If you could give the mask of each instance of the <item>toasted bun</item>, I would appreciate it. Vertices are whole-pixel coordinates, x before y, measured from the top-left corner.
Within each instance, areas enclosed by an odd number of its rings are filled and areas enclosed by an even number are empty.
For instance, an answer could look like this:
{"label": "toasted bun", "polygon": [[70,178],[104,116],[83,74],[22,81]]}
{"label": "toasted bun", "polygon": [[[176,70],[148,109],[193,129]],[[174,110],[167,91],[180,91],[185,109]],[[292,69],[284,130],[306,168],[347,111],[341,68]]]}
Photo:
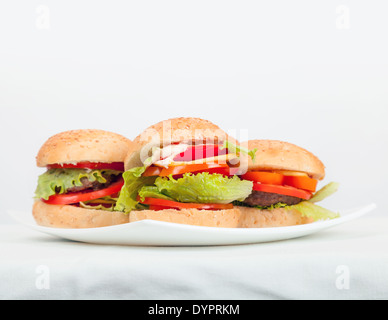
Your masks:
{"label": "toasted bun", "polygon": [[233,209],[212,211],[210,210],[186,209],[181,210],[169,209],[157,211],[149,210],[133,211],[129,214],[125,214],[120,212],[114,212],[86,209],[67,205],[63,206],[45,204],[41,201],[35,201],[33,208],[33,216],[38,225],[56,228],[72,228],[76,229],[85,228],[96,228],[116,225],[144,220],[150,220],[199,226],[229,228],[257,228],[280,227],[305,224],[313,222],[312,218],[303,217],[297,210],[280,208],[272,210],[260,210],[255,208],[241,207],[234,207]]}
{"label": "toasted bun", "polygon": [[251,150],[257,148],[255,163],[249,157],[248,170],[281,170],[294,171],[306,173],[311,177],[315,179],[322,180],[325,176],[325,167],[321,161],[312,153],[296,145],[286,142],[271,140],[251,140],[244,144],[248,144],[248,148]]}
{"label": "toasted bun", "polygon": [[260,210],[255,208],[239,207],[232,208],[234,209],[214,211],[207,210],[187,209],[179,210],[169,209],[157,211],[148,210],[138,211],[132,211],[130,214],[130,222],[145,220],[151,220],[199,226],[229,228],[262,228],[290,226],[311,223],[312,219],[304,217],[296,209],[286,209],[282,208],[271,210]]}
{"label": "toasted bun", "polygon": [[138,136],[133,140],[136,144],[143,146],[153,140],[162,143],[164,142],[170,144],[176,142],[191,142],[195,141],[200,142],[200,141],[207,142],[222,142],[229,138],[226,132],[210,121],[199,118],[186,117],[181,117],[179,118],[174,118],[162,121],[151,126],[146,129]]}
{"label": "toasted bun", "polygon": [[240,211],[239,228],[257,228],[280,227],[291,226],[312,223],[313,219],[303,216],[302,216],[300,212],[295,209],[291,209],[279,208],[271,210],[262,210],[255,208],[244,207],[240,207]]}
{"label": "toasted bun", "polygon": [[128,153],[125,162],[126,170],[143,165],[142,158],[147,157],[149,151],[155,146],[160,147],[169,145],[177,142],[190,144],[201,143],[222,143],[226,140],[236,142],[236,140],[215,124],[207,120],[196,118],[187,117],[187,118],[179,117],[181,118],[176,118],[165,120],[153,125],[146,129],[138,136],[134,139],[133,144]]}
{"label": "toasted bun", "polygon": [[199,226],[233,228],[238,227],[240,215],[240,212],[238,208],[233,209],[212,211],[210,210],[186,209],[179,210],[169,209],[157,211],[150,210],[132,211],[130,214],[130,222],[134,222],[144,220],[152,220],[175,223]]}
{"label": "toasted bun", "polygon": [[99,210],[88,209],[67,205],[62,206],[58,205],[49,205],[39,200],[34,203],[33,210],[33,216],[38,225],[57,228],[94,228],[103,227],[127,223],[129,222],[129,215],[119,212],[114,212]]}
{"label": "toasted bun", "polygon": [[123,162],[132,143],[130,140],[118,134],[101,130],[93,130],[76,130],[59,133],[48,139],[41,148],[36,158],[37,166],[42,167],[52,164],[60,164],[86,161],[93,162],[103,162],[107,163],[114,162]]}

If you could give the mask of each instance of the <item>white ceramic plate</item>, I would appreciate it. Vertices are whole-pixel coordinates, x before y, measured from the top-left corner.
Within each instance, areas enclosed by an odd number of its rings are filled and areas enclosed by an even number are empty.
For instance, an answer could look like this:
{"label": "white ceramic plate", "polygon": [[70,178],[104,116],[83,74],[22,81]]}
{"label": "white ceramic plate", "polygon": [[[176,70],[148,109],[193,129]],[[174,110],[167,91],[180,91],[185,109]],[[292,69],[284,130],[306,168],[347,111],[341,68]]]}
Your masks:
{"label": "white ceramic plate", "polygon": [[194,226],[147,220],[131,223],[108,227],[88,229],[65,229],[44,227],[36,225],[25,213],[15,212],[8,212],[12,217],[18,221],[38,231],[64,239],[82,242],[98,244],[121,245],[177,246],[231,245],[256,243],[291,239],[309,235],[338,225],[360,217],[372,211],[377,207],[374,203],[370,205],[352,210],[348,210],[341,213],[341,217],[333,220],[320,221],[309,224],[296,226],[272,228],[259,228],[239,229],[207,227]]}

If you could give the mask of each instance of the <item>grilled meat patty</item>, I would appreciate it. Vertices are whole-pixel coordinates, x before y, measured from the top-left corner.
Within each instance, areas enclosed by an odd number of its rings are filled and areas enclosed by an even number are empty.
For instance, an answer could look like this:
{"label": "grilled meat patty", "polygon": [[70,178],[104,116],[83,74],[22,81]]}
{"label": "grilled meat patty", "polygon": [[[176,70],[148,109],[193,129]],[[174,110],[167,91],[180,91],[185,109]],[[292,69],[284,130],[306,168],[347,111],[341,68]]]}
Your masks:
{"label": "grilled meat patty", "polygon": [[289,205],[294,205],[299,203],[304,200],[296,197],[295,197],[278,194],[259,191],[253,191],[250,196],[243,201],[243,203],[249,206],[257,206],[268,207],[279,203],[283,203]]}
{"label": "grilled meat patty", "polygon": [[103,189],[110,185],[112,183],[116,181],[117,181],[117,176],[111,175],[107,175],[103,174],[103,176],[106,180],[107,182],[105,183],[101,183],[97,181],[92,182],[90,181],[86,178],[82,178],[81,181],[83,185],[81,186],[76,186],[68,189],[67,192],[79,192],[90,189],[95,191]]}

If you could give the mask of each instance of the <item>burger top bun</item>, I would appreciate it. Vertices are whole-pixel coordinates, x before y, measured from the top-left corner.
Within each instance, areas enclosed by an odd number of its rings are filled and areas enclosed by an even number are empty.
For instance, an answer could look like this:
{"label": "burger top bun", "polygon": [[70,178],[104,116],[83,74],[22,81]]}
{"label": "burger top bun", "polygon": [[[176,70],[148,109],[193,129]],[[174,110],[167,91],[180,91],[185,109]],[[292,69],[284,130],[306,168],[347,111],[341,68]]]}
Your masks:
{"label": "burger top bun", "polygon": [[142,166],[145,159],[153,147],[161,147],[177,143],[200,144],[208,144],[215,143],[222,144],[224,141],[228,140],[236,143],[236,140],[228,135],[225,131],[210,121],[199,118],[185,117],[181,117],[179,118],[174,118],[162,121],[151,126],[146,129],[138,136],[133,140],[134,144],[129,151],[125,161],[125,165],[127,170],[134,167]]}
{"label": "burger top bun", "polygon": [[222,142],[229,138],[226,132],[212,122],[200,118],[184,117],[174,118],[162,121],[151,126],[146,129],[138,136],[133,141],[138,145],[143,146],[153,140],[162,143],[169,144],[179,142]]}
{"label": "burger top bun", "polygon": [[286,142],[271,140],[251,140],[242,144],[247,145],[250,150],[257,148],[256,154],[256,158],[254,162],[249,157],[248,170],[279,170],[294,171],[306,173],[311,177],[318,180],[322,180],[325,176],[325,167],[321,161],[312,153],[296,145]]}
{"label": "burger top bun", "polygon": [[73,130],[60,133],[53,136],[46,141],[41,148],[36,158],[37,166],[42,167],[52,164],[59,164],[79,162],[102,162],[106,163],[117,162],[123,162],[132,143],[130,140],[121,135],[107,131],[99,130],[86,129],[84,130]]}

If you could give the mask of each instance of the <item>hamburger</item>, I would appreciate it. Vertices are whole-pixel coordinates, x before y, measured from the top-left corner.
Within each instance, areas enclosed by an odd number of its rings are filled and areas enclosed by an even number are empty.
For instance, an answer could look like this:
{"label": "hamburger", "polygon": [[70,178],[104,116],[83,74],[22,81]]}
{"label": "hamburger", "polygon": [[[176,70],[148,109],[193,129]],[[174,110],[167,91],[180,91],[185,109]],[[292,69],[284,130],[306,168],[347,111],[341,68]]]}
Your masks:
{"label": "hamburger", "polygon": [[242,203],[252,192],[253,182],[241,179],[238,175],[242,168],[243,158],[254,157],[255,153],[239,146],[238,142],[214,123],[200,118],[174,118],[157,123],[151,126],[135,138],[125,161],[124,185],[116,204],[115,209],[129,215],[129,222],[133,222],[147,219],[201,226],[222,227],[237,227],[241,216],[240,208],[234,205],[235,201]]}
{"label": "hamburger", "polygon": [[41,148],[36,158],[37,166],[47,169],[44,173],[38,177],[38,185],[35,192],[35,201],[33,207],[33,217],[39,225],[60,228],[89,228],[110,226],[129,222],[128,215],[114,210],[118,196],[124,183],[122,176],[124,169],[124,160],[133,142],[118,134],[101,130],[74,130],[57,134],[47,140]]}
{"label": "hamburger", "polygon": [[310,152],[296,145],[287,142],[270,140],[252,140],[247,142],[248,148],[256,149],[256,162],[248,159],[248,171],[242,175],[241,179],[253,182],[252,193],[243,201],[235,201],[235,205],[241,208],[240,227],[269,227],[286,226],[310,223],[318,220],[335,218],[339,215],[315,204],[323,200],[338,190],[338,184],[333,182],[329,184],[317,192],[318,183],[325,178],[325,167],[319,158]]}

